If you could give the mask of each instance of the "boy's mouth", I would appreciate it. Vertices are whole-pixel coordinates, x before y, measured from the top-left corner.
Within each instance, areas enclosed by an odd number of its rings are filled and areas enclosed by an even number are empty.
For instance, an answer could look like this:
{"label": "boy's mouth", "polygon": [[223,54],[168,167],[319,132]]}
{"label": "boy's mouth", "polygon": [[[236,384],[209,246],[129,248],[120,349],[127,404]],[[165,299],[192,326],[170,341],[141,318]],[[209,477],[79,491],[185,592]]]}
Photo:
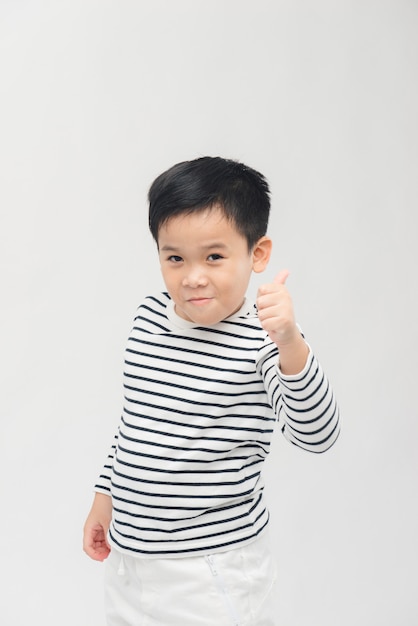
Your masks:
{"label": "boy's mouth", "polygon": [[206,304],[212,300],[212,298],[208,297],[195,297],[188,299],[188,302],[197,306]]}

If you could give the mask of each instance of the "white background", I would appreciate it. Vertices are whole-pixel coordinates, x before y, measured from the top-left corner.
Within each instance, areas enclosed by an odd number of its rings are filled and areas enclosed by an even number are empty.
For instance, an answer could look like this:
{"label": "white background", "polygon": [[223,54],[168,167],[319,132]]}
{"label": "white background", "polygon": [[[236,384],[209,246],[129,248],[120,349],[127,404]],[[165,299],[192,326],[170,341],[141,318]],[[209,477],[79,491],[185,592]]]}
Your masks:
{"label": "white background", "polygon": [[50,0],[0,0],[0,54],[1,419],[0,616],[6,626],[103,626],[102,565],[89,560],[81,551],[82,527],[92,499],[92,487],[106,455],[121,410],[123,351],[137,304],[149,292],[162,287],[154,245],[147,230],[146,192],[155,176],[176,162],[208,154],[236,158],[263,172],[272,184],[273,204],[270,233],[275,243],[273,259],[263,281],[287,266],[298,319],[333,383],[343,414],[343,434],[334,449],[319,457],[294,449],[278,432],[266,470],[274,546],[280,573],[277,601],[277,626],[412,626],[418,623],[417,586],[417,360],[417,223],[418,3],[414,0]]}

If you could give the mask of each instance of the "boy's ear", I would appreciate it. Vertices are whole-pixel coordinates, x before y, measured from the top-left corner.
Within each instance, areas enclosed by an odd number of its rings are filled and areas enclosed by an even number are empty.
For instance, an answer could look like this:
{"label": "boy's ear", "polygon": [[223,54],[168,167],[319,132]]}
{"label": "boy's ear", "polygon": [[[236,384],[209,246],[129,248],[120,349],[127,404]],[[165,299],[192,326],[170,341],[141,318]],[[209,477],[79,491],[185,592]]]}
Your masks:
{"label": "boy's ear", "polygon": [[269,261],[272,250],[272,240],[266,236],[262,236],[256,243],[254,247],[252,252],[253,264],[253,271],[257,273],[263,272],[267,265]]}

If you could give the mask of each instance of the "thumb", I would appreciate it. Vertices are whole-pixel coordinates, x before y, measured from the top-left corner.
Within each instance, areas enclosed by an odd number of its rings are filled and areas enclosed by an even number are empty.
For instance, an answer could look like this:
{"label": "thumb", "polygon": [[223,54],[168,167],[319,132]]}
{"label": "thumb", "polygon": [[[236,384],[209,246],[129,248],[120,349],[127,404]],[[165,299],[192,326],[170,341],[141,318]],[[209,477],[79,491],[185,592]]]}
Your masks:
{"label": "thumb", "polygon": [[274,280],[274,283],[277,284],[285,284],[286,281],[289,275],[289,270],[285,269],[286,270],[281,270],[276,276]]}

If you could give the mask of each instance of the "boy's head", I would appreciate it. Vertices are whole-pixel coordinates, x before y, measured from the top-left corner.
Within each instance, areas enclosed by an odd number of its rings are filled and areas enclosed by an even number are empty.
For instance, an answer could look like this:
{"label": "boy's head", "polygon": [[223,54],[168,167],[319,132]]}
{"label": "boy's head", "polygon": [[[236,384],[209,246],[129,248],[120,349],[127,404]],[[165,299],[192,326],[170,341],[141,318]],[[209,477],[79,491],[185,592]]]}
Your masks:
{"label": "boy's head", "polygon": [[265,234],[267,227],[270,203],[268,185],[262,175],[239,163],[219,158],[207,157],[176,165],[156,179],[149,192],[150,209],[149,216],[150,229],[157,243],[162,275],[178,316],[190,322],[205,326],[213,325],[231,316],[241,308],[252,272],[262,272],[267,265],[271,250],[271,241]]}
{"label": "boy's head", "polygon": [[270,207],[270,194],[267,181],[262,174],[238,162],[218,157],[203,157],[195,160],[178,163],[156,178],[149,191],[149,227],[157,245],[160,227],[166,223],[170,218],[181,214],[192,213],[215,207],[221,208],[227,219],[234,224],[239,233],[246,239],[249,251],[267,231]]}

